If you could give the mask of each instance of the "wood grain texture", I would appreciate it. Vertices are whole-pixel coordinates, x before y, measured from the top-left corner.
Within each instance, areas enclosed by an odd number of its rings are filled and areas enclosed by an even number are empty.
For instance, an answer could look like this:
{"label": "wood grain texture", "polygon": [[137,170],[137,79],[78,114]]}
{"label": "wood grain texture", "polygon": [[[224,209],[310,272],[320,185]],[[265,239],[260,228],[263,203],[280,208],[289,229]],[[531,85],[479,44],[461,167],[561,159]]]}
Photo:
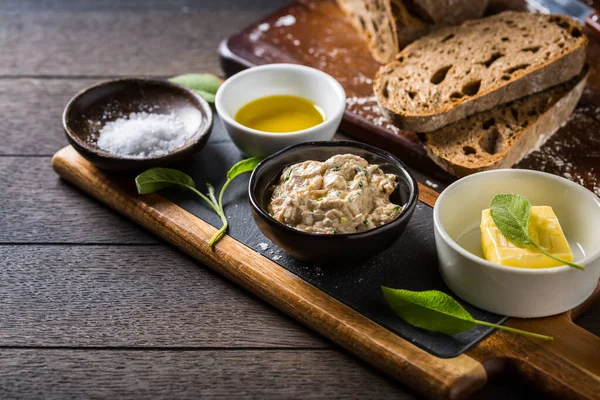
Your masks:
{"label": "wood grain texture", "polygon": [[212,251],[207,245],[215,231],[213,227],[156,194],[141,196],[136,195],[133,187],[120,188],[104,174],[76,153],[72,147],[67,147],[56,154],[53,159],[53,167],[61,176],[163,238],[234,282],[240,285],[296,319],[397,379],[430,398],[464,398],[483,386],[487,378],[483,366],[464,354],[452,359],[441,359],[433,356],[395,335],[348,307],[340,303],[266,258],[257,257],[257,253],[228,236],[224,237]]}
{"label": "wood grain texture", "polygon": [[244,398],[281,399],[390,398],[407,400],[419,398],[402,388],[392,380],[371,369],[364,368],[361,362],[342,352],[329,350],[297,351],[265,350],[257,351],[239,350],[217,351],[169,351],[31,350],[8,349],[0,351],[0,399],[29,398],[59,399],[74,398],[131,399],[187,399],[210,398],[240,399]]}
{"label": "wood grain texture", "polygon": [[217,347],[221,348],[252,347],[328,348],[332,345],[271,307],[264,307],[263,303],[248,293],[239,290],[204,266],[167,245],[145,246],[0,246],[0,257],[3,261],[0,271],[0,342],[2,346],[87,347]]}
{"label": "wood grain texture", "polygon": [[84,75],[96,76],[100,75],[119,76],[141,75],[166,76],[189,72],[195,69],[205,72],[219,73],[218,63],[214,54],[220,40],[236,31],[240,27],[255,21],[263,13],[259,11],[246,11],[230,12],[224,11],[186,12],[152,11],[140,12],[123,10],[118,12],[90,11],[83,14],[70,11],[31,11],[27,12],[9,11],[0,13],[0,53],[4,59],[0,66],[0,75],[8,76],[39,75],[55,76]]}
{"label": "wood grain texture", "polygon": [[156,238],[138,227],[130,223],[92,199],[82,195],[80,191],[57,178],[50,166],[50,158],[0,157],[0,183],[3,187],[0,191],[0,243],[26,242],[61,243],[113,243],[152,244],[157,243]]}

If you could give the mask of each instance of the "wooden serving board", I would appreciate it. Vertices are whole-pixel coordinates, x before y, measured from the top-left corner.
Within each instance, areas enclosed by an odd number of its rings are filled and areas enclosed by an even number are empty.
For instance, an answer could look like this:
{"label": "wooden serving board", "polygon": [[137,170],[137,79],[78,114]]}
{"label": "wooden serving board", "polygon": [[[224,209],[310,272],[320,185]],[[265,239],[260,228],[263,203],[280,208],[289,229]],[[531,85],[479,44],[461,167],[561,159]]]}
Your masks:
{"label": "wooden serving board", "polygon": [[[437,261],[431,240],[431,209],[438,194],[421,185],[420,205],[407,230],[398,243],[380,257],[363,265],[349,266],[343,270],[299,263],[288,258],[258,231],[252,219],[246,196],[247,178],[237,178],[229,188],[226,203],[226,214],[231,217],[230,236],[225,236],[213,251],[207,244],[216,230],[210,223],[218,224],[218,219],[192,195],[175,190],[142,196],[136,194],[133,177],[106,173],[96,168],[69,146],[59,151],[53,158],[53,168],[63,178],[271,304],[349,351],[431,399],[464,399],[483,386],[489,378],[500,371],[513,370],[528,378],[541,389],[560,398],[597,398],[600,391],[600,364],[596,361],[600,350],[600,339],[577,326],[571,321],[600,295],[600,287],[585,304],[572,311],[555,317],[531,320],[510,319],[505,324],[555,336],[554,343],[539,342],[509,333],[479,328],[465,335],[445,336],[412,328],[394,315],[385,304],[380,293],[370,290],[383,285],[413,289],[438,288]],[[178,167],[192,175],[198,186],[207,181],[220,185],[228,167],[241,156],[230,142],[224,140],[222,130],[216,127],[208,147],[191,161]],[[466,305],[478,318],[501,323],[505,318]]]}
{"label": "wooden serving board", "polygon": [[[222,68],[229,75],[249,66],[281,62],[302,64],[325,71],[337,79],[345,89],[347,96],[347,106],[341,130],[348,135],[394,153],[402,158],[407,164],[425,171],[438,180],[449,182],[454,179],[429,160],[415,133],[400,130],[386,121],[379,111],[372,89],[372,81],[379,66],[371,57],[362,39],[352,27],[334,1],[300,0],[289,5],[260,21],[242,30],[221,44],[220,51]],[[514,167],[544,171],[559,175],[579,183],[600,195],[600,70],[600,41],[590,36],[588,59],[591,69],[588,85],[578,106],[569,122],[556,133],[540,150],[532,153]],[[493,13],[508,9],[525,9],[525,3],[521,0],[493,1],[488,12]]]}

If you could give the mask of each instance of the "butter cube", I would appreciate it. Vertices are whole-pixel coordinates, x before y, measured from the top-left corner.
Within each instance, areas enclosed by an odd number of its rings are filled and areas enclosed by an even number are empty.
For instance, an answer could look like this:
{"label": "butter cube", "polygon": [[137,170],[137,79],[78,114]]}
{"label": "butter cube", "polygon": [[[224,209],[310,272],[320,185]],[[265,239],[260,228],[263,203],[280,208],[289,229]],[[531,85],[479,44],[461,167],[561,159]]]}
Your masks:
{"label": "butter cube", "polygon": [[[564,265],[542,254],[533,247],[516,245],[508,241],[493,222],[489,208],[482,211],[481,226],[481,244],[485,259],[491,262],[507,266],[523,268],[545,268]],[[573,261],[573,255],[557,218],[551,207],[547,206],[532,206],[529,224],[529,235],[533,242],[537,244],[547,252],[561,259],[571,262]]]}

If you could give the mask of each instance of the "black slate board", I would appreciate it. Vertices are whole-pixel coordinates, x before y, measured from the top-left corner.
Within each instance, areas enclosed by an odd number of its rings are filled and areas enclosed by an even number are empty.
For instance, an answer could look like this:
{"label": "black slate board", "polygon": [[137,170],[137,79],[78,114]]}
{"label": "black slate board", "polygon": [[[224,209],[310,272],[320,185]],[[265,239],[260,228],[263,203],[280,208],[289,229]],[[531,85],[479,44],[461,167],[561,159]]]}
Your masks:
{"label": "black slate board", "polygon": [[[290,257],[262,234],[253,220],[247,198],[247,189],[249,174],[237,178],[229,187],[224,200],[226,213],[230,222],[229,235],[340,301],[421,348],[439,357],[446,358],[455,357],[477,343],[494,329],[481,326],[469,332],[453,336],[433,333],[412,327],[404,322],[391,311],[383,297],[380,286],[417,290],[427,290],[436,289],[451,293],[443,282],[439,273],[433,231],[433,209],[423,203],[418,204],[408,228],[398,242],[388,250],[359,265],[336,266],[314,265],[298,261]],[[191,161],[179,167],[193,178],[198,188],[205,192],[206,182],[211,183],[218,191],[224,182],[227,170],[243,156],[229,140],[220,120],[216,117],[212,135],[207,147]],[[163,196],[212,225],[219,226],[220,220],[209,207],[193,194],[174,189],[161,192]],[[477,319],[495,323],[503,323],[507,318],[481,310],[462,302],[472,315]]]}

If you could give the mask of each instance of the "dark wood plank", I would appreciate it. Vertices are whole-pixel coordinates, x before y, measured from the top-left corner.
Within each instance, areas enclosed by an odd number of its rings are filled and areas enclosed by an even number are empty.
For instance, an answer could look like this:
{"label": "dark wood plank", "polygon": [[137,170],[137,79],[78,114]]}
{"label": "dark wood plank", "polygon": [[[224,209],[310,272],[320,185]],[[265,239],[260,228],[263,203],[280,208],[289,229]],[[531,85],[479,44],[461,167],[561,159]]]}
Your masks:
{"label": "dark wood plank", "polygon": [[[404,400],[423,398],[395,382],[371,369],[358,360],[341,351],[331,350],[256,350],[200,351],[196,350],[178,351],[152,350],[147,351],[85,350],[1,349],[0,354],[0,368],[4,371],[0,378],[0,398],[23,398],[42,397],[46,399],[85,398],[110,398],[129,399],[150,398],[161,399],[214,398],[333,399],[367,399],[386,398]],[[499,377],[473,396],[472,400],[546,399],[515,376],[508,375]]]}
{"label": "dark wood plank", "polygon": [[251,1],[243,0],[214,1],[190,0],[96,0],[92,1],[70,0],[3,0],[0,4],[0,11],[115,11],[122,11],[126,10],[143,12],[148,10],[159,11],[179,11],[183,12],[214,11],[264,11],[281,7],[289,2],[289,0],[255,0]]}
{"label": "dark wood plank", "polygon": [[0,157],[0,181],[2,185],[0,192],[0,243],[27,242],[60,243],[123,243],[146,244],[158,243],[156,238],[84,194],[66,182],[60,180],[50,167],[50,158],[12,157]]}
{"label": "dark wood plank", "polygon": [[346,354],[332,350],[310,351],[125,351],[29,350],[0,350],[0,397],[4,399],[13,398],[39,398],[52,399],[81,398],[130,399],[151,398],[155,399],[242,398],[278,399],[285,398],[295,399],[374,398],[415,399],[419,398],[396,383],[368,368]]}
{"label": "dark wood plank", "polygon": [[51,155],[67,143],[62,127],[62,112],[69,99],[79,91],[97,81],[92,79],[77,80],[25,79],[0,80],[0,105],[3,110],[3,117],[0,123],[0,136],[3,140],[0,149],[0,155]]}
{"label": "dark wood plank", "polygon": [[0,273],[0,343],[4,346],[62,346],[141,347],[331,347],[329,343],[271,307],[265,307],[261,301],[227,281],[199,263],[166,245],[150,246],[0,246],[0,253],[3,262]]}
{"label": "dark wood plank", "polygon": [[68,11],[45,11],[35,10],[27,12],[9,11],[0,13],[0,52],[2,59],[0,66],[0,75],[6,76],[41,75],[52,76],[95,75],[151,75],[165,76],[197,70],[220,73],[216,53],[219,42],[242,27],[256,20],[267,11],[227,11],[222,9],[214,11],[187,12],[151,11],[138,12],[125,10],[117,12],[103,11],[91,11],[83,13]]}
{"label": "dark wood plank", "polygon": [[[363,363],[341,351],[332,350],[292,351],[279,350],[177,351],[76,350],[2,349],[0,353],[0,398],[34,398],[57,399],[72,398],[173,399],[222,398],[235,399],[250,398],[273,399],[372,399],[385,398],[402,400],[423,399],[397,383],[367,367]],[[514,376],[507,376],[496,380],[473,396],[472,400],[537,399],[545,398]]]}

